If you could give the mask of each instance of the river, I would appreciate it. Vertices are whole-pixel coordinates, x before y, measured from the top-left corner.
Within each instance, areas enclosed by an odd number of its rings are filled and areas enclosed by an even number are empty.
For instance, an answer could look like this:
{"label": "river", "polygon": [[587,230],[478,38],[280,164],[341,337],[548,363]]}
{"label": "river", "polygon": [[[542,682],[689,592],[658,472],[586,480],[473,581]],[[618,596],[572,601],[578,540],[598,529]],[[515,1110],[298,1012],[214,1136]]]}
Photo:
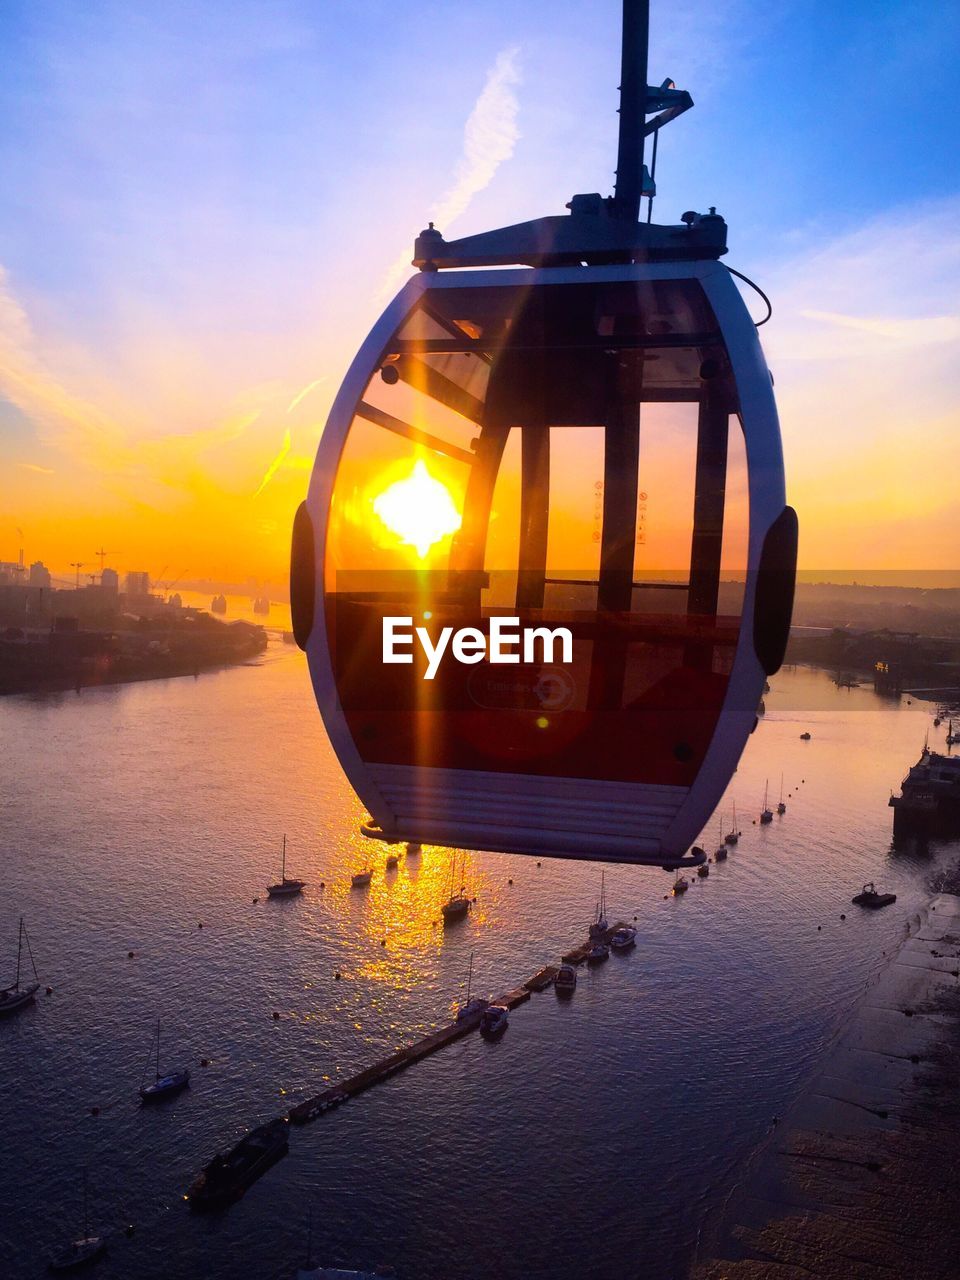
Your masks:
{"label": "river", "polygon": [[[310,1217],[315,1264],[359,1267],[392,1264],[400,1280],[616,1280],[682,1277],[705,1216],[723,1200],[745,1159],[788,1106],[924,900],[932,873],[957,859],[957,844],[894,850],[888,796],[918,755],[932,719],[929,705],[881,700],[868,689],[837,690],[826,674],[801,668],[779,674],[730,790],[743,834],[738,850],[680,899],[667,896],[671,877],[654,869],[608,867],[606,886],[610,918],[637,919],[639,947],[581,975],[573,1000],[560,1003],[551,990],[518,1009],[498,1044],[471,1036],[291,1135],[291,1153],[222,1216],[192,1216],[181,1197],[198,1169],[250,1127],[450,1017],[474,955],[474,992],[496,993],[513,986],[583,937],[599,891],[598,865],[470,853],[465,880],[478,905],[459,928],[437,926],[450,880],[450,854],[432,847],[385,873],[383,850],[357,834],[362,812],[334,760],[315,708],[303,655],[274,636],[262,662],[197,677],[0,701],[0,752],[5,765],[0,820],[6,888],[0,900],[0,962],[12,968],[19,914],[24,914],[47,997],[0,1027],[0,1102],[4,1139],[0,1178],[0,1273],[16,1278],[43,1275],[47,1254],[80,1231],[82,1170],[88,1170],[91,1225],[110,1232],[110,1249],[94,1274],[124,1280],[282,1280],[304,1261]],[[159,1016],[164,1066],[191,1065],[192,1087],[168,1105],[141,1110],[136,1094]],[[277,875],[284,832],[290,872],[310,881],[301,900],[267,902],[263,886]],[[895,906],[875,915],[850,906],[850,895],[869,879],[899,894]],[[783,772],[787,813],[765,829],[754,825],[767,779],[775,806]],[[372,858],[376,869],[368,891],[350,890],[350,873]],[[718,818],[704,835],[709,851],[717,844]]]}

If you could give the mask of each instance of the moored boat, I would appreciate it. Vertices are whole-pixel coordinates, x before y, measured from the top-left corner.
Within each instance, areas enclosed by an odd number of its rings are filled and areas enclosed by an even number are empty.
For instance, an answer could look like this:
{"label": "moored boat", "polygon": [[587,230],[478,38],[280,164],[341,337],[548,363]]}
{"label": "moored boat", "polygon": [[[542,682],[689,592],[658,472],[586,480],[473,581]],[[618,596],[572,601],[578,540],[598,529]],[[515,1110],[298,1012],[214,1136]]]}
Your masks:
{"label": "moored boat", "polygon": [[356,873],[351,876],[351,884],[354,888],[366,886],[370,884],[373,872],[371,867]]}
{"label": "moored boat", "polygon": [[610,938],[609,946],[612,950],[620,952],[625,952],[635,947],[636,943],[637,930],[631,926],[621,926],[614,931]]}
{"label": "moored boat", "polygon": [[605,941],[595,940],[591,946],[586,956],[586,960],[589,965],[593,965],[601,963],[608,959],[610,950],[609,946]]}
{"label": "moored boat", "polygon": [[732,829],[724,836],[724,843],[728,846],[736,846],[739,840],[739,830],[737,829],[735,801],[733,804]]}
{"label": "moored boat", "polygon": [[861,891],[851,899],[853,904],[872,909],[878,909],[894,903],[896,899],[896,894],[890,893],[881,893],[877,891],[873,882],[865,883]]}
{"label": "moored boat", "polygon": [[559,967],[555,976],[554,985],[557,994],[563,996],[572,994],[577,984],[577,973],[574,965],[564,962]]}
{"label": "moored boat", "polygon": [[289,1143],[287,1119],[275,1119],[251,1131],[226,1154],[217,1154],[201,1172],[188,1191],[187,1196],[191,1208],[202,1211],[226,1207],[241,1197],[249,1186],[287,1153]]}
{"label": "moored boat", "polygon": [[759,819],[760,825],[765,825],[771,823],[773,819],[773,814],[768,805],[768,783],[765,781],[763,804]]}
{"label": "moored boat", "polygon": [[54,1256],[49,1263],[49,1270],[53,1272],[68,1272],[87,1267],[103,1255],[106,1250],[106,1240],[103,1236],[91,1234],[88,1219],[87,1186],[87,1176],[84,1170],[83,1179],[83,1234]]}
{"label": "moored boat", "polygon": [[462,881],[465,874],[465,854],[461,866],[461,883],[458,891],[455,891],[456,871],[456,854],[451,857],[451,869],[450,896],[441,908],[444,921],[448,923],[462,919],[468,914],[471,904],[470,900],[465,893],[465,887]]}
{"label": "moored boat", "polygon": [[960,758],[935,753],[925,747],[919,761],[911,769],[901,785],[901,795],[891,795],[889,804],[894,810],[894,834],[911,833],[950,836],[960,832]]}
{"label": "moored boat", "polygon": [[160,1023],[157,1019],[155,1043],[156,1047],[155,1070],[155,1077],[153,1082],[147,1085],[140,1084],[139,1093],[142,1104],[148,1105],[162,1101],[175,1095],[188,1086],[190,1081],[190,1072],[187,1067],[161,1076],[159,1047],[160,1041]]}
{"label": "moored boat", "polygon": [[494,1039],[502,1035],[507,1028],[509,1021],[509,1010],[505,1005],[488,1005],[481,1015],[480,1026],[480,1032],[485,1038]]}
{"label": "moored boat", "polygon": [[285,858],[286,838],[284,834],[282,850],[282,866],[281,881],[267,886],[267,892],[269,897],[288,897],[300,894],[307,883],[300,879],[292,877],[288,878],[285,872]]}
{"label": "moored boat", "polygon": [[[0,991],[0,1016],[12,1015],[34,1001],[39,985],[37,972],[23,918],[21,917],[19,923],[16,974],[14,984]],[[22,954],[25,941],[34,977],[33,981],[21,985]]]}

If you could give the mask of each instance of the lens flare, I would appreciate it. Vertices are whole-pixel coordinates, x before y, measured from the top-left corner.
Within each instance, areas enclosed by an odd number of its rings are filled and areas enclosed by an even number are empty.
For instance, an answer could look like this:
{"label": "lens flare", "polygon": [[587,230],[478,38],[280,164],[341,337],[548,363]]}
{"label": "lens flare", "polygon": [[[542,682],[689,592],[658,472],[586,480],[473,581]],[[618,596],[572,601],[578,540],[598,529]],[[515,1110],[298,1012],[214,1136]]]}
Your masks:
{"label": "lens flare", "polygon": [[386,527],[405,544],[414,547],[422,560],[434,545],[460,528],[461,516],[447,488],[429,473],[423,461],[418,459],[411,474],[406,478],[395,482],[373,500],[373,510]]}

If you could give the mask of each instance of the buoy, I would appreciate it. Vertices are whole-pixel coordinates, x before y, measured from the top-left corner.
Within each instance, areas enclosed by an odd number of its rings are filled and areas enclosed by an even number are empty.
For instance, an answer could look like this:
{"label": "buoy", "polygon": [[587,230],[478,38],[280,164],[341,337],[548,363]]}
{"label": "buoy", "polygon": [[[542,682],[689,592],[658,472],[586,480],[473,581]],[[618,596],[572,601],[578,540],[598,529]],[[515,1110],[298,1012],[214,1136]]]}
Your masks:
{"label": "buoy", "polygon": [[198,928],[201,929],[203,928],[203,923],[204,922],[200,921],[198,923]]}
{"label": "buoy", "polygon": [[511,878],[509,879],[508,880],[508,885],[512,886],[513,884],[514,883],[512,878]]}
{"label": "buoy", "polygon": [[542,864],[540,861],[539,862],[538,860],[536,864],[537,868],[541,868]]}
{"label": "buoy", "polygon": [[98,1116],[101,1110],[99,1106],[92,1106],[89,1113],[93,1116]]}
{"label": "buoy", "polygon": [[841,913],[840,917],[841,921],[845,921],[846,917],[844,913]]}
{"label": "buoy", "polygon": [[280,1016],[279,1012],[278,1011],[274,1011],[272,1015],[274,1021],[279,1020]]}
{"label": "buoy", "polygon": [[134,958],[134,954],[136,954],[131,950],[129,951],[128,952],[128,959],[130,958]]}
{"label": "buoy", "polygon": [[259,898],[258,896],[254,896],[252,900],[253,904],[255,905],[259,903]]}
{"label": "buoy", "polygon": [[135,1229],[134,1224],[128,1223],[124,1229],[124,1233],[127,1238],[130,1238],[134,1233]]}
{"label": "buoy", "polygon": [[335,980],[340,980],[341,978],[341,973],[338,971],[336,971],[334,977],[335,975]]}
{"label": "buoy", "polygon": [[320,889],[325,889],[325,881],[321,881],[320,884]]}
{"label": "buoy", "polygon": [[45,989],[46,993],[48,996],[53,994],[53,987],[48,985]]}
{"label": "buoy", "polygon": [[818,932],[822,930],[822,926],[818,925],[817,928]]}
{"label": "buoy", "polygon": [[204,1068],[209,1066],[209,1059],[205,1057],[200,1059],[200,1066]]}
{"label": "buoy", "polygon": [[385,947],[386,945],[386,940],[384,937],[380,942],[381,947]]}

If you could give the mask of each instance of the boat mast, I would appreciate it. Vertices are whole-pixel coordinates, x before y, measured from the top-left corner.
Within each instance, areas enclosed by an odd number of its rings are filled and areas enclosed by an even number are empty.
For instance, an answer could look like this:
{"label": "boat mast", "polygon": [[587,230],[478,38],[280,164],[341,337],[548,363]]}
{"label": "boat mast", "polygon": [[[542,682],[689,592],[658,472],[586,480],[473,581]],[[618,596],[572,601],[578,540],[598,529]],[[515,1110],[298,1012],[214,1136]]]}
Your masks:
{"label": "boat mast", "polygon": [[156,1034],[156,1080],[159,1080],[160,1075],[159,1066],[160,1061],[159,1056],[160,1032],[160,1021],[158,1017],[157,1023]]}
{"label": "boat mast", "polygon": [[468,981],[466,1003],[469,1004],[472,986],[472,976],[474,956],[474,952],[471,950],[468,974]]}
{"label": "boat mast", "polygon": [[19,990],[19,983],[21,964],[22,938],[23,934],[23,917],[20,917],[19,923],[16,977],[14,987],[15,990]]}
{"label": "boat mast", "polygon": [[85,1240],[89,1238],[88,1214],[87,1172],[86,1167],[83,1171],[83,1239]]}
{"label": "boat mast", "polygon": [[282,867],[281,882],[285,881],[286,878],[285,873],[285,847],[286,839],[285,832],[283,836],[282,853]]}

